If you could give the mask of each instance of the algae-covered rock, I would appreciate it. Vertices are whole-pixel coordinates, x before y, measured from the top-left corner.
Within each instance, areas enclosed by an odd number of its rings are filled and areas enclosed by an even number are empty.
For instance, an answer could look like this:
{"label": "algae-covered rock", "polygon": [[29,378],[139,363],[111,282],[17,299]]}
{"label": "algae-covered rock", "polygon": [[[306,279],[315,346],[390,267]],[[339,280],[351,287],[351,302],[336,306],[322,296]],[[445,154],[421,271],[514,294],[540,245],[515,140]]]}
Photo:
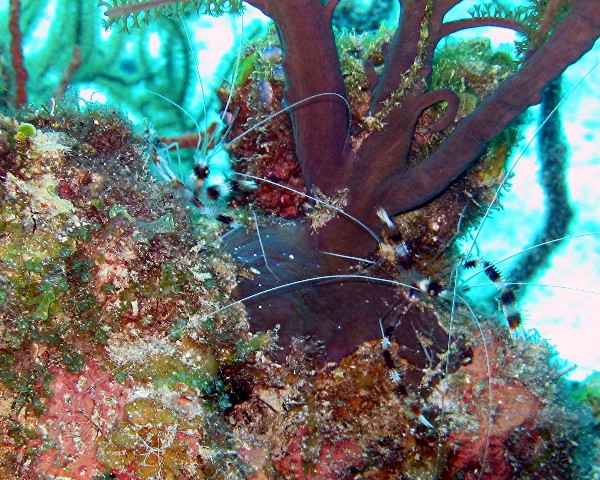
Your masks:
{"label": "algae-covered rock", "polygon": [[[201,429],[208,418],[197,397],[206,396],[207,412],[220,412],[229,404],[220,375],[223,364],[236,360],[239,346],[251,341],[244,315],[234,309],[210,320],[210,324],[198,321],[193,330],[186,325],[192,318],[201,318],[228,300],[237,270],[216,250],[202,252],[203,242],[183,196],[170,184],[156,182],[149,170],[151,138],[135,133],[131,124],[115,111],[102,107],[83,110],[60,105],[53,113],[24,113],[24,121],[0,117],[0,257],[0,383],[13,407],[3,412],[4,421],[10,420],[22,434],[3,433],[14,448],[27,448],[31,463],[14,465],[21,474],[45,474],[88,479],[116,465],[109,452],[126,425],[148,400],[157,406],[151,410],[156,430],[146,431],[129,450],[128,459],[139,467],[141,478],[157,478],[165,471],[178,471],[190,462],[170,462],[169,457],[178,458],[188,445],[178,438],[184,430]],[[174,439],[152,468],[147,448],[140,452],[135,445],[151,442],[147,435]],[[121,400],[105,411],[100,406],[117,391]],[[75,436],[65,436],[55,429],[67,423]],[[172,417],[157,417],[163,404]],[[102,440],[104,456],[95,454]],[[210,445],[206,447],[211,456],[219,457]],[[203,238],[212,236],[204,227]],[[141,457],[148,461],[145,471]]]}

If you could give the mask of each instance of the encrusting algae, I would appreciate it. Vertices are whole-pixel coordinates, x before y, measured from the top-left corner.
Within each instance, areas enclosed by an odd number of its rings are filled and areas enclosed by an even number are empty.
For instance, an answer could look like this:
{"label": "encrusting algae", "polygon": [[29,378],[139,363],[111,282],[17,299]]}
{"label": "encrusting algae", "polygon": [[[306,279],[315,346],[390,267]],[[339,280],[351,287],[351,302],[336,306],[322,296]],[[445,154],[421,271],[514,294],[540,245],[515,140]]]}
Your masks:
{"label": "encrusting algae", "polygon": [[[193,242],[192,226],[183,201],[166,186],[153,180],[147,168],[143,138],[134,134],[129,123],[112,110],[59,110],[52,115],[30,114],[27,121],[36,128],[33,134],[21,137],[18,121],[2,117],[1,157],[4,181],[2,185],[2,381],[5,389],[3,397],[13,417],[11,437],[20,438],[29,461],[19,464],[19,475],[50,475],[47,462],[33,458],[47,458],[55,448],[59,453],[52,463],[55,472],[72,471],[76,478],[88,478],[112,466],[104,447],[105,466],[92,461],[101,439],[110,446],[110,431],[123,432],[119,419],[151,397],[161,402],[159,391],[172,390],[176,398],[206,396],[205,409],[219,411],[229,405],[222,381],[218,379],[219,365],[235,363],[238,346],[250,340],[242,313],[237,312],[234,320],[225,315],[209,320],[183,335],[178,333],[188,319],[207,313],[226,301],[234,284],[236,271],[214,248],[199,256],[200,245]],[[95,425],[94,417],[100,415],[101,430],[67,446],[47,428],[37,431],[35,424],[60,415],[68,396],[79,399],[84,391],[91,410],[72,414],[87,425]],[[126,385],[139,387],[139,399],[113,404],[111,413],[106,415],[95,408],[106,408],[103,398],[121,398]],[[82,378],[82,386],[75,381],[63,385],[57,377]],[[83,474],[71,470],[74,461],[84,469]],[[219,329],[227,322],[236,325],[225,332]],[[35,430],[35,440],[21,439]],[[157,422],[164,427],[172,428],[164,419]]]}

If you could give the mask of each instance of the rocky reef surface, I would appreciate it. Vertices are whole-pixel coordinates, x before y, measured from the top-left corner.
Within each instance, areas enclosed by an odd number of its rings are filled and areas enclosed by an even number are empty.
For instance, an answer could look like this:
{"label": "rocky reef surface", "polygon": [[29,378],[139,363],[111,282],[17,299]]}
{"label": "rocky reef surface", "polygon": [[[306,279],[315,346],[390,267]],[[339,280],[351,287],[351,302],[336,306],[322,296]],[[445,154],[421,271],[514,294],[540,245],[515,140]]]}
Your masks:
{"label": "rocky reef surface", "polygon": [[[586,411],[565,399],[566,383],[547,343],[533,338],[519,338],[483,319],[479,329],[462,309],[454,316],[450,349],[421,370],[418,382],[400,389],[386,365],[379,340],[365,342],[338,363],[324,363],[321,345],[302,338],[293,339],[282,362],[276,331],[251,332],[244,308],[238,304],[213,313],[232,302],[237,280],[259,275],[234,261],[218,242],[223,225],[197,216],[176,184],[156,181],[150,173],[151,139],[135,130],[119,113],[101,106],[81,110],[63,105],[50,112],[23,112],[18,118],[0,117],[0,174],[1,180],[0,261],[0,473],[5,478],[42,479],[241,479],[462,478],[466,479],[575,478],[577,446],[587,435],[580,427]],[[409,371],[407,345],[393,344],[389,350],[399,369]],[[433,301],[423,306],[448,329],[448,305]],[[249,212],[242,209],[234,214],[243,225]]]}

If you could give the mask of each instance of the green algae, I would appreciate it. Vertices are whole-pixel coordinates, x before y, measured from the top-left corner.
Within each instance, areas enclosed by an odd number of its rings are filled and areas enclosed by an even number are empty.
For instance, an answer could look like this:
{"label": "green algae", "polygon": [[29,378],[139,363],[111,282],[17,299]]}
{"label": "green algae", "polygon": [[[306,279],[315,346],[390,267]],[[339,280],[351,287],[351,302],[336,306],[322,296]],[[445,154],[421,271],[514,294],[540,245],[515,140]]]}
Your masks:
{"label": "green algae", "polygon": [[[0,308],[2,335],[0,342],[0,386],[12,399],[12,412],[27,412],[29,420],[18,424],[21,430],[36,432],[29,422],[45,415],[47,399],[62,392],[54,392],[53,376],[73,373],[84,376],[90,361],[99,362],[121,385],[142,384],[156,406],[151,413],[143,401],[132,400],[126,410],[133,415],[146,411],[152,431],[128,419],[113,427],[101,444],[97,458],[108,466],[137,464],[140,478],[152,478],[156,470],[142,463],[149,456],[147,444],[177,432],[178,439],[192,431],[201,432],[209,415],[220,417],[231,406],[230,389],[220,377],[222,368],[246,335],[247,325],[238,310],[191,329],[190,320],[207,312],[230,295],[221,285],[233,285],[234,269],[215,252],[199,255],[193,226],[182,199],[172,191],[171,185],[156,182],[150,174],[144,153],[150,140],[135,133],[130,124],[114,111],[104,107],[80,111],[60,104],[52,115],[47,112],[27,113],[27,122],[36,127],[36,136],[17,139],[19,121],[1,117],[0,166],[6,169],[0,212],[0,280]],[[197,458],[184,456],[189,444],[176,442],[155,451],[159,471],[187,471]],[[188,414],[161,396],[169,391],[191,398],[203,398],[201,405]],[[32,459],[62,447],[43,436],[41,447],[32,449]],[[122,341],[124,351],[133,351],[137,341],[139,358],[124,358],[118,348]],[[32,441],[26,434],[13,434],[22,446]],[[215,430],[213,438],[220,438],[229,427],[223,425]],[[122,444],[131,428],[135,428],[136,441],[130,435],[126,449]],[[213,445],[216,452],[228,442],[221,439]],[[252,352],[261,347],[250,342]],[[203,234],[212,235],[207,225]]]}
{"label": "green algae", "polygon": [[600,425],[600,372],[594,372],[587,377],[581,382],[575,385],[571,394],[572,398],[577,402],[579,402],[589,406],[596,420],[597,425]]}
{"label": "green algae", "polygon": [[17,128],[19,133],[15,136],[15,139],[19,141],[23,141],[28,137],[32,137],[36,135],[37,131],[34,125],[33,125],[29,123],[22,123]]}
{"label": "green algae", "polygon": [[[205,287],[185,267],[178,264],[184,250],[189,224],[181,209],[165,204],[168,186],[156,184],[150,176],[143,155],[143,140],[119,114],[105,107],[83,111],[61,106],[51,115],[46,113],[28,114],[27,121],[38,133],[21,141],[17,137],[20,123],[5,117],[1,117],[2,132],[0,154],[3,166],[8,168],[2,187],[2,201],[0,209],[0,253],[1,257],[0,311],[3,319],[1,348],[3,372],[0,381],[11,390],[19,392],[19,405],[38,404],[49,390],[38,387],[48,373],[47,366],[21,373],[14,365],[33,365],[34,361],[27,352],[35,346],[47,349],[50,359],[72,372],[81,372],[87,358],[99,345],[105,345],[124,322],[137,319],[146,328],[168,331],[169,324],[198,312],[199,304],[185,305],[174,298]],[[174,369],[176,377],[163,378],[158,368],[154,372],[157,383],[190,383],[197,387],[209,384],[210,376],[195,370]],[[164,312],[140,314],[154,298],[166,300]]]}
{"label": "green algae", "polygon": [[248,361],[250,355],[258,351],[266,348],[272,340],[271,336],[267,333],[263,332],[259,332],[251,336],[250,338],[238,341],[236,345],[236,361],[240,362],[244,362]]}

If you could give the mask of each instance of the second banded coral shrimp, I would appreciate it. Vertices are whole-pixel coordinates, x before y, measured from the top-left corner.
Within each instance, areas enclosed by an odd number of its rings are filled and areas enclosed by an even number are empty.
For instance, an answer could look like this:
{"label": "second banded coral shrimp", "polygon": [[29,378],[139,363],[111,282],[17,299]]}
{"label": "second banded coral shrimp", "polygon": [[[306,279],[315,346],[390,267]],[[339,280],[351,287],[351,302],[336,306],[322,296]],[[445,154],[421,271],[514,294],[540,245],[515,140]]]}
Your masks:
{"label": "second banded coral shrimp", "polygon": [[[296,223],[257,216],[259,227],[249,232],[265,247],[250,272],[256,293],[187,322],[190,329],[211,318],[238,313],[232,306],[260,301],[258,308],[269,310],[274,296],[300,297],[300,303],[315,300],[306,293],[318,291],[334,281],[345,289],[338,306],[338,315],[345,316],[343,295],[361,295],[370,310],[375,308],[375,297],[364,284],[387,285],[394,293],[383,303],[388,314],[365,316],[365,322],[381,328],[383,337],[363,341],[338,364],[322,368],[310,362],[310,354],[319,355],[318,348],[296,339],[289,348],[287,364],[264,363],[260,366],[278,378],[264,378],[259,386],[240,388],[244,377],[232,367],[226,374],[234,378],[232,389],[240,399],[233,410],[249,427],[268,432],[272,439],[260,439],[284,456],[297,447],[309,466],[318,461],[320,455],[343,457],[342,463],[353,464],[350,458],[355,450],[373,452],[372,458],[386,459],[385,468],[393,475],[402,475],[411,464],[413,478],[448,478],[462,474],[467,478],[506,478],[505,473],[526,460],[537,449],[544,448],[557,458],[565,451],[555,425],[568,427],[567,416],[555,400],[553,386],[559,382],[561,372],[548,363],[549,349],[544,342],[513,340],[504,319],[501,324],[480,314],[480,306],[465,297],[463,285],[454,286],[456,271],[471,264],[484,266],[488,283],[502,291],[514,293],[508,274],[503,282],[497,279],[502,268],[484,259],[489,257],[488,246],[478,239],[479,253],[464,258],[456,253],[453,236],[465,235],[459,220],[448,238],[426,255],[405,227],[406,218],[391,219],[381,212],[382,229],[369,232],[380,246],[380,253],[370,258],[340,257],[338,252],[314,252],[313,263],[304,266],[305,277],[288,283],[277,267],[271,275],[269,266],[278,267],[283,256],[295,256],[284,243],[292,236],[304,234]],[[270,195],[278,199],[287,194],[308,198],[301,188],[276,186],[277,181],[244,171],[236,177],[272,186]],[[347,263],[347,273],[319,275],[318,262],[331,253]],[[342,214],[344,208],[333,200],[326,201],[311,195],[311,201]],[[271,221],[286,225],[277,238],[266,228]],[[493,197],[473,198],[472,203],[494,204]],[[344,337],[350,334],[343,329],[325,332],[334,337]],[[296,321],[293,303],[289,302],[289,322]],[[254,130],[264,136],[269,119]],[[411,342],[399,342],[397,336],[407,332]],[[495,176],[487,175],[496,188],[503,184]],[[273,446],[272,437],[281,438],[284,445]],[[492,477],[490,472],[500,467],[504,474]],[[165,176],[170,182],[176,180],[165,168]],[[320,443],[326,433],[335,440]],[[367,468],[362,460],[353,468]],[[389,457],[382,455],[382,450],[395,453]],[[439,322],[438,328],[423,319]],[[234,133],[236,141],[245,139]],[[307,436],[314,437],[315,447]],[[254,159],[243,160],[250,165]]]}
{"label": "second banded coral shrimp", "polygon": [[[287,218],[297,216],[302,210],[306,197],[298,165],[291,152],[292,140],[289,112],[306,104],[333,98],[350,108],[347,99],[335,92],[318,93],[288,105],[281,101],[281,92],[284,86],[280,47],[272,45],[274,36],[271,31],[266,42],[246,48],[241,35],[230,77],[216,91],[222,105],[218,120],[209,125],[207,119],[210,115],[206,107],[208,100],[204,100],[206,92],[197,62],[194,57],[203,109],[202,121],[198,121],[185,109],[166,97],[156,94],[188,117],[195,128],[195,133],[168,138],[159,136],[148,127],[147,132],[149,157],[158,178],[172,184],[195,209],[205,216],[214,219],[229,229],[240,227],[238,220],[246,224],[252,223],[252,215],[246,210],[236,211],[235,208],[248,203],[248,196],[252,193],[254,204]],[[254,155],[250,162],[238,155],[244,148],[246,139],[252,135],[259,137],[262,155]],[[257,183],[252,174],[267,175],[274,182],[292,186],[288,191],[265,189],[269,179]],[[236,168],[248,173],[231,171],[228,151],[237,147]],[[188,150],[193,149],[193,162],[182,165],[182,152],[184,148]],[[250,79],[253,69],[268,70],[271,77],[270,83],[262,74]],[[255,105],[253,110],[239,101],[240,97]],[[268,163],[258,161],[257,156],[262,158],[271,157]],[[276,99],[273,89],[279,89]],[[265,173],[268,168],[276,170]],[[184,23],[183,30],[188,34]]]}
{"label": "second banded coral shrimp", "polygon": [[[442,380],[426,397],[426,402],[410,403],[410,408],[421,423],[431,430],[435,428],[440,436],[451,442],[463,442],[480,451],[479,465],[475,467],[457,447],[459,469],[470,478],[503,478],[510,474],[494,473],[493,469],[499,466],[498,455],[503,448],[500,440],[507,432],[500,423],[507,422],[519,429],[529,422],[534,422],[536,434],[551,431],[552,414],[567,429],[568,415],[560,415],[560,402],[551,404],[552,391],[569,388],[560,379],[573,370],[574,365],[551,360],[556,353],[539,336],[538,329],[544,330],[544,323],[529,324],[533,312],[528,297],[519,295],[526,288],[558,292],[557,303],[549,302],[549,309],[559,309],[563,315],[570,315],[569,308],[561,309],[558,305],[562,301],[569,303],[569,296],[597,303],[599,292],[578,278],[566,276],[554,265],[551,269],[557,273],[556,281],[537,281],[531,276],[524,282],[518,273],[524,270],[515,267],[505,270],[506,260],[517,259],[529,252],[539,251],[552,244],[587,244],[585,259],[581,267],[594,269],[598,264],[597,255],[598,223],[585,209],[586,198],[572,204],[582,217],[576,228],[552,233],[552,222],[560,222],[557,210],[546,211],[548,220],[538,228],[547,230],[531,236],[525,248],[515,251],[513,242],[507,241],[508,253],[493,262],[486,260],[490,253],[489,243],[484,249],[480,230],[487,228],[502,228],[494,225],[501,211],[492,211],[493,197],[481,222],[465,240],[464,254],[457,261],[454,271],[463,271],[443,286],[423,277],[421,282],[413,280],[412,284],[449,307],[448,329],[450,337],[470,324],[476,324],[479,340],[471,344],[472,353],[464,358],[468,363],[460,370],[471,386],[461,386],[455,375],[447,370],[449,361],[442,365]],[[529,130],[524,144],[497,191],[509,181],[515,182],[512,172],[522,162],[532,162],[531,158],[523,158],[531,141],[536,139],[542,126],[550,123],[558,108],[564,103],[563,112],[582,108],[569,104],[569,96],[580,89],[587,92],[596,67],[590,58],[584,60],[565,74],[570,86],[549,108],[544,104],[540,117]],[[402,377],[390,352],[393,343],[390,338],[398,324],[400,315],[411,305],[406,300],[387,327],[382,321],[382,353],[393,383],[402,389]],[[382,211],[380,217],[387,232],[384,238],[393,240],[396,261],[404,270],[414,263],[404,240],[393,231],[394,225]],[[492,288],[493,307],[499,314],[500,322],[489,319],[479,300],[468,297],[467,293],[487,284]],[[596,172],[591,176],[592,186],[597,177],[597,161],[593,157],[594,149],[580,148],[571,168]],[[536,399],[526,392],[526,388],[535,388],[538,394],[546,389],[546,407],[539,414],[531,415]],[[574,131],[584,143],[596,137],[590,124]],[[432,478],[445,477],[444,466],[447,459],[439,455]],[[541,264],[539,274],[547,275],[544,265],[547,253],[541,252],[534,259]],[[515,229],[524,228],[513,211],[508,218]],[[471,436],[459,432],[465,421],[472,422],[467,429],[479,432]],[[568,336],[581,348],[579,333],[571,332]],[[473,395],[479,396],[479,408],[468,404]],[[535,447],[529,439],[520,446],[525,450]],[[542,141],[540,156],[553,154],[543,150],[549,148]],[[570,185],[577,185],[581,179],[570,177]],[[563,339],[558,336],[549,338],[550,344]],[[594,347],[589,345],[585,353],[594,355]],[[417,290],[413,288],[408,295],[415,299]],[[438,407],[437,416],[430,410],[434,404]],[[573,191],[572,198],[580,197],[581,193]],[[554,438],[557,447],[561,440],[559,435]],[[584,310],[583,315],[590,317],[591,310]],[[572,127],[568,126],[566,132],[572,136]],[[531,184],[531,175],[522,174],[527,179]],[[447,356],[453,348],[450,340]],[[448,445],[440,441],[440,450]],[[595,368],[594,363],[584,369]],[[590,160],[584,158],[592,152]],[[545,195],[557,195],[551,191]]]}
{"label": "second banded coral shrimp", "polygon": [[[526,131],[525,139],[532,144],[523,149],[522,158],[514,165],[514,175],[507,180],[511,185],[510,193],[504,196],[501,209],[488,215],[477,233],[477,239],[465,243],[465,250],[480,268],[463,270],[462,289],[469,289],[468,294],[478,294],[482,289],[488,292],[476,298],[493,297],[497,291],[486,278],[484,261],[490,261],[503,276],[503,281],[516,291],[522,310],[525,327],[537,329],[543,337],[548,338],[569,361],[579,365],[574,378],[582,379],[598,366],[598,358],[592,345],[582,348],[581,339],[574,330],[569,333],[566,324],[575,329],[577,324],[588,331],[595,328],[589,313],[597,301],[597,245],[600,228],[595,200],[589,196],[598,177],[594,115],[586,106],[587,101],[592,110],[597,102],[596,84],[599,77],[596,48],[577,64],[569,68],[563,76],[563,89],[558,112],[564,126],[553,124],[554,116],[547,118],[550,134],[538,131],[540,123],[545,120],[552,106],[544,112],[541,106],[534,109],[536,119]],[[557,154],[567,163],[562,174],[535,160],[536,149],[539,156]],[[537,176],[540,183],[530,181]],[[495,308],[495,301],[487,304]]]}
{"label": "second banded coral shrimp", "polygon": [[[581,345],[582,335],[573,327],[552,328],[553,317],[564,324],[573,324],[570,317],[587,324],[586,331],[593,329],[594,320],[588,307],[576,312],[578,303],[597,304],[599,293],[594,280],[586,282],[583,278],[595,278],[598,261],[597,249],[599,230],[596,207],[591,205],[583,192],[597,181],[596,126],[582,100],[597,102],[593,85],[597,85],[597,63],[593,51],[564,73],[562,95],[555,85],[548,88],[541,106],[533,109],[536,117],[526,132],[519,154],[511,163],[505,182],[511,184],[511,191],[503,196],[501,211],[488,209],[481,223],[465,241],[463,261],[456,266],[460,273],[454,288],[461,302],[468,302],[473,317],[496,310],[514,334],[512,340],[504,327],[510,347],[503,351],[504,358],[499,359],[497,349],[486,347],[487,367],[491,374],[488,385],[489,411],[485,447],[482,443],[481,469],[475,478],[487,478],[492,472],[485,466],[495,464],[496,421],[516,413],[506,406],[512,401],[504,397],[503,382],[520,377],[523,386],[536,378],[528,378],[528,372],[539,376],[539,384],[553,385],[553,389],[569,389],[561,378],[575,371],[574,377],[581,379],[599,365],[594,347]],[[536,373],[531,368],[531,355],[540,349],[548,349],[546,342],[557,345],[559,354],[567,356],[567,361],[547,360]],[[460,403],[445,380],[441,400],[445,411],[451,412]],[[570,142],[571,164],[566,168],[562,162],[566,162],[560,117],[565,118],[564,132]],[[548,405],[548,410],[535,418],[536,428],[549,420],[544,416],[558,405]],[[471,293],[484,288],[488,288],[488,309],[481,296],[470,297]],[[485,347],[486,338],[494,338],[496,332],[486,331],[487,325],[480,334]],[[569,216],[572,208],[576,213],[568,229],[564,227],[564,218]],[[591,185],[581,188],[585,182],[577,170],[588,172]],[[542,170],[537,175],[541,185],[532,182],[534,165]],[[489,261],[490,252],[495,252],[497,260]],[[533,158],[537,141],[538,162]],[[512,194],[514,189],[529,192]],[[572,344],[580,355],[574,355]],[[576,369],[578,360],[584,364]]]}

